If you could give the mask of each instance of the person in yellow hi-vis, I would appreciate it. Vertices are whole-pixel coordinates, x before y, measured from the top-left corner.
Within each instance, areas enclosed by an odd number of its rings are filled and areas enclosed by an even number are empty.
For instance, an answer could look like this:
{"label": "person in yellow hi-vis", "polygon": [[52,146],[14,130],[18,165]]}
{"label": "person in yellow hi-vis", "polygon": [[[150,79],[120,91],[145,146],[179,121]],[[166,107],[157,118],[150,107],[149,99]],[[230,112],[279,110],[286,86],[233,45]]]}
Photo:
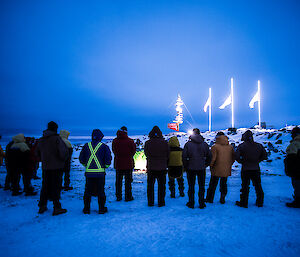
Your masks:
{"label": "person in yellow hi-vis", "polygon": [[105,137],[102,132],[98,129],[94,129],[92,133],[92,141],[84,145],[80,153],[79,159],[80,163],[84,165],[86,169],[85,173],[86,179],[85,191],[84,196],[84,205],[83,214],[90,214],[90,208],[91,196],[98,196],[99,210],[99,214],[103,214],[107,212],[107,207],[105,207],[106,198],[104,189],[105,183],[105,169],[109,167],[111,163],[112,157],[111,152],[108,146],[100,141]]}

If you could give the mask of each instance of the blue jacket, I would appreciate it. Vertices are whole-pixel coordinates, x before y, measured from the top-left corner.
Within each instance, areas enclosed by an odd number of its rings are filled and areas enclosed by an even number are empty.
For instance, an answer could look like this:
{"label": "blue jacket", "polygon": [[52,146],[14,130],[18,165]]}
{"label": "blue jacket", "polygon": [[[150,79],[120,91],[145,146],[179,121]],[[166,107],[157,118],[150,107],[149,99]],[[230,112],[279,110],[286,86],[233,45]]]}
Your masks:
{"label": "blue jacket", "polygon": [[[109,148],[106,144],[102,143],[102,144],[96,153],[96,156],[102,168],[106,168],[107,167],[111,164],[112,158],[111,152]],[[91,153],[88,146],[87,142],[83,147],[80,153],[79,159],[80,163],[86,166],[88,162],[91,155]],[[92,139],[91,143],[93,148],[94,149],[102,139],[104,136],[102,132],[98,129],[94,129],[92,135]],[[86,177],[99,177],[103,175],[103,172],[97,172],[89,173],[85,172]],[[92,161],[90,168],[95,169],[97,168],[95,161]]]}

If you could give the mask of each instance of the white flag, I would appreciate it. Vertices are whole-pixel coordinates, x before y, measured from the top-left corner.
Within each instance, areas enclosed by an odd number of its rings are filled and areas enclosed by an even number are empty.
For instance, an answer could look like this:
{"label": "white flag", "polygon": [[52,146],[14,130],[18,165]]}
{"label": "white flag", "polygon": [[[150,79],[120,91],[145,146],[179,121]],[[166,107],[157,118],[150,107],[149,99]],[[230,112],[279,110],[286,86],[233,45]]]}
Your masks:
{"label": "white flag", "polygon": [[257,92],[250,102],[249,105],[250,108],[254,108],[254,103],[259,101],[259,91],[257,91]]}
{"label": "white flag", "polygon": [[232,98],[230,93],[229,97],[225,100],[225,102],[218,108],[223,109],[227,106],[231,104]]}
{"label": "white flag", "polygon": [[204,112],[208,112],[207,111],[208,106],[211,106],[211,97],[208,97],[207,101],[204,107]]}

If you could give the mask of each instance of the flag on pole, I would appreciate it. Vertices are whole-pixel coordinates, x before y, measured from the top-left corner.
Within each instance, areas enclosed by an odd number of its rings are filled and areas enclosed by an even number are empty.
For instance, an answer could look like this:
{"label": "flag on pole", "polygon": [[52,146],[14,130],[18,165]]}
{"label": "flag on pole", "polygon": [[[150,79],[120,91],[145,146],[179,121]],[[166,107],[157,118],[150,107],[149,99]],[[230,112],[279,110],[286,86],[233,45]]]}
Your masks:
{"label": "flag on pole", "polygon": [[251,109],[255,107],[254,106],[255,102],[257,102],[261,99],[259,99],[259,91],[257,91],[257,92],[252,99],[249,104],[249,106]]}
{"label": "flag on pole", "polygon": [[168,128],[176,131],[179,131],[179,124],[177,123],[168,123]]}
{"label": "flag on pole", "polygon": [[220,109],[224,109],[224,108],[232,103],[232,98],[231,93],[229,96],[225,101],[219,108]]}
{"label": "flag on pole", "polygon": [[211,107],[211,96],[209,96],[206,103],[204,107],[204,112],[207,112],[207,109],[210,105]]}

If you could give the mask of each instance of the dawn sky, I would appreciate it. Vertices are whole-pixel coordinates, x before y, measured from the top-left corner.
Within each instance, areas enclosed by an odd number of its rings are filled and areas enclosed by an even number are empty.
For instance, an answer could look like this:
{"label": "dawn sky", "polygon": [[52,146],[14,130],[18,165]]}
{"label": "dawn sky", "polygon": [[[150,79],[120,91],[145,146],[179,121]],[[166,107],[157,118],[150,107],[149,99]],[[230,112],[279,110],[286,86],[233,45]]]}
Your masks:
{"label": "dawn sky", "polygon": [[257,80],[261,80],[262,94],[262,120],[279,128],[288,124],[299,124],[300,118],[299,98],[300,94],[300,28],[300,1],[0,1],[0,26],[1,30],[0,53],[0,88],[1,100],[0,104],[1,130],[6,131],[14,128],[21,129],[43,129],[48,121],[53,120],[58,122],[59,126],[70,130],[91,129],[97,127],[104,130],[114,130],[125,124],[129,130],[149,132],[153,125],[158,125],[167,133],[167,123],[173,121],[175,115],[174,103],[179,92],[194,118],[194,122],[185,110],[184,117],[188,120],[182,125],[183,132],[190,128],[188,122],[202,130],[207,130],[207,114],[202,111],[208,96],[208,88],[212,86],[213,104],[213,129],[224,129],[230,127],[230,106],[221,111],[218,108],[230,94],[230,77],[234,77],[236,105],[236,127],[252,127],[257,121],[257,105],[253,110],[249,108],[248,103],[256,92]]}

